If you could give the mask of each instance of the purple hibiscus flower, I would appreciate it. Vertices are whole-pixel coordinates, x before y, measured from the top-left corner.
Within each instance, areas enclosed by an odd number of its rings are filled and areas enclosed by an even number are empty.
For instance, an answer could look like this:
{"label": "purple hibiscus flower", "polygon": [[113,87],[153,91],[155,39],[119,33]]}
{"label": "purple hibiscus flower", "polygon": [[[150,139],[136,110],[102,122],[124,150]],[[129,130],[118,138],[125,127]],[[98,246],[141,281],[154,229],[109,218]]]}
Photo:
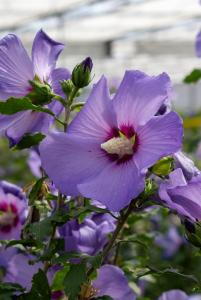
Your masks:
{"label": "purple hibiscus flower", "polygon": [[195,295],[189,296],[184,292],[180,290],[172,290],[165,292],[157,299],[160,300],[201,300],[201,295]]}
{"label": "purple hibiscus flower", "polygon": [[196,37],[195,46],[195,50],[197,57],[201,57],[201,31],[197,33]]}
{"label": "purple hibiscus flower", "polygon": [[116,266],[110,265],[103,265],[98,271],[97,279],[92,282],[92,293],[94,293],[94,296],[99,297],[106,295],[112,297],[113,300],[122,300],[124,299],[129,300],[133,300],[137,299],[135,294],[129,286],[128,281],[125,275],[121,269]]}
{"label": "purple hibiscus flower", "polygon": [[86,254],[91,255],[96,255],[99,251],[103,249],[108,240],[107,235],[115,229],[115,219],[108,214],[93,214],[92,216],[88,217],[80,224],[75,220],[69,221],[63,226],[59,228],[60,235],[64,237],[65,241],[65,245],[66,251],[75,251]]}
{"label": "purple hibiscus flower", "polygon": [[[40,262],[33,264],[29,264],[29,261],[35,259],[35,257],[31,255],[29,255],[22,253],[18,253],[14,255],[13,255],[8,264],[5,277],[4,277],[3,281],[6,282],[18,283],[19,284],[27,290],[27,291],[31,289],[33,275],[37,273],[39,269],[43,269],[43,264]],[[47,276],[47,277],[50,283],[52,279],[54,272],[53,268],[52,268],[48,271]]]}
{"label": "purple hibiscus flower", "polygon": [[144,190],[144,175],[147,168],[151,166],[162,157],[176,152],[180,149],[183,134],[182,123],[179,117],[174,111],[161,116],[155,116],[162,104],[167,100],[170,90],[170,78],[164,73],[156,77],[151,77],[139,71],[127,71],[121,84],[112,100],[110,99],[106,80],[103,76],[94,87],[84,107],[71,123],[67,133],[52,133],[41,144],[40,151],[43,167],[58,189],[64,194],[75,196],[81,194],[86,197],[99,201],[112,211],[119,211],[130,203],[131,199],[136,197]]}
{"label": "purple hibiscus flower", "polygon": [[20,234],[23,223],[24,223],[27,212],[28,206],[25,196],[21,189],[15,185],[9,183],[5,181],[1,181],[3,182],[0,182],[0,239],[11,239],[13,238],[18,239],[20,238]]}
{"label": "purple hibiscus flower", "polygon": [[[64,45],[53,40],[45,33],[41,29],[35,36],[32,48],[32,59],[30,59],[19,38],[15,34],[10,34],[4,37],[0,42],[0,99],[5,100],[12,96],[17,98],[25,96],[32,91],[32,87],[29,81],[34,79],[36,75],[41,82],[47,82],[52,88],[55,93],[62,95],[62,91],[59,82],[61,80],[68,79],[70,75],[68,69],[60,68],[55,69],[57,59],[60,53],[63,49]],[[23,111],[10,116],[0,115],[0,121],[1,133],[4,133],[10,140],[12,146],[19,141],[24,134],[39,131],[46,132],[54,118],[46,113],[27,111]],[[61,111],[61,107],[60,103],[54,101],[49,104],[49,108],[57,114]]]}
{"label": "purple hibiscus flower", "polygon": [[165,181],[166,182],[161,183],[159,190],[159,196],[161,200],[167,207],[176,212],[182,217],[186,217],[193,221],[201,220],[201,175],[194,176],[188,182],[184,175],[180,167],[169,174],[169,180]]}

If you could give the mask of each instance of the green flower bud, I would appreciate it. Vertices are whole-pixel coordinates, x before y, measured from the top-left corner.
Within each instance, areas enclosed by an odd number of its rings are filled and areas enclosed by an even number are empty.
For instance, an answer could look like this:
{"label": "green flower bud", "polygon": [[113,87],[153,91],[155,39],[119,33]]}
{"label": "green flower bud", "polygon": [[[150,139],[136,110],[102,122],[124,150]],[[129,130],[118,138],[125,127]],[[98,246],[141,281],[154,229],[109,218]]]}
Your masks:
{"label": "green flower bud", "polygon": [[37,76],[35,76],[34,80],[30,80],[29,83],[30,83],[32,87],[32,91],[27,95],[32,101],[34,104],[39,105],[49,104],[54,96],[54,94],[51,88],[48,83],[45,83],[41,82]]}
{"label": "green flower bud", "polygon": [[79,64],[73,69],[72,76],[72,81],[75,87],[80,88],[82,88],[86,86],[90,83],[91,79],[91,72],[93,65],[92,61],[90,57],[87,57],[86,59]]}
{"label": "green flower bud", "polygon": [[74,85],[72,81],[73,80],[68,79],[70,80],[66,80],[60,81],[60,82],[62,89],[66,96],[70,95],[70,94],[72,91],[74,87]]}
{"label": "green flower bud", "polygon": [[165,157],[156,162],[156,164],[150,168],[150,171],[156,175],[161,176],[165,176],[169,175],[169,174],[173,169],[173,158],[171,157]]}
{"label": "green flower bud", "polygon": [[201,248],[201,222],[195,222],[195,223],[187,219],[184,220],[185,231],[186,237],[189,242],[193,245],[199,248]]}

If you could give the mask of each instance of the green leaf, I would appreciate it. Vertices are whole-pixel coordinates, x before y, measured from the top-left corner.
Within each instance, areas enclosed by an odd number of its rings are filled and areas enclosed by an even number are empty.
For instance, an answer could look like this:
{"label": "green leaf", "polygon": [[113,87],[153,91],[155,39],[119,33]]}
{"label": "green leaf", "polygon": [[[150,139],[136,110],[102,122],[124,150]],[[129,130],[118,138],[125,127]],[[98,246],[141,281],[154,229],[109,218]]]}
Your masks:
{"label": "green leaf", "polygon": [[69,300],[75,300],[79,293],[81,288],[81,285],[87,280],[86,269],[86,264],[82,263],[80,264],[72,264],[69,271],[65,277],[64,280],[64,289],[65,293],[68,297]]}
{"label": "green leaf", "polygon": [[47,108],[46,108],[39,106],[33,104],[30,99],[26,97],[22,98],[14,98],[12,97],[7,100],[8,101],[0,102],[0,114],[11,115],[21,111],[31,110],[34,111],[47,113],[53,116],[54,116],[54,113],[50,110]]}
{"label": "green leaf", "polygon": [[51,217],[47,218],[46,218],[39,222],[35,222],[29,225],[28,231],[32,234],[35,239],[41,241],[43,240],[52,234],[53,230],[52,224],[51,221]]}
{"label": "green leaf", "polygon": [[7,243],[6,248],[11,247],[18,245],[27,246],[32,247],[30,246],[35,246],[37,245],[36,241],[35,241],[32,239],[28,239],[24,240],[12,240]]}
{"label": "green leaf", "polygon": [[171,157],[165,157],[159,160],[150,168],[151,172],[159,176],[166,176],[172,171],[173,167],[173,158]]}
{"label": "green leaf", "polygon": [[66,266],[64,267],[60,270],[56,272],[54,276],[52,285],[51,287],[52,291],[54,291],[63,290],[64,288],[64,279],[67,274],[68,273],[70,268],[69,266]]}
{"label": "green leaf", "polygon": [[183,82],[187,84],[194,83],[198,82],[201,78],[201,69],[194,69],[191,73],[184,78]]}
{"label": "green leaf", "polygon": [[40,268],[39,271],[33,276],[32,281],[32,287],[30,292],[24,295],[23,300],[50,300],[51,298],[51,291],[49,285],[48,280],[45,273]]}
{"label": "green leaf", "polygon": [[30,147],[38,145],[46,136],[41,133],[37,133],[35,134],[27,134],[23,136],[19,143],[14,146],[13,149],[14,150],[20,150],[30,148]]}
{"label": "green leaf", "polygon": [[36,182],[32,188],[32,189],[29,194],[29,204],[32,205],[34,204],[34,200],[38,199],[38,194],[40,193],[44,180],[48,177],[43,177],[38,180]]}
{"label": "green leaf", "polygon": [[11,294],[15,292],[23,292],[25,289],[20,285],[16,283],[4,282],[0,282],[0,295],[4,294],[3,293],[7,294],[5,293],[9,293]]}
{"label": "green leaf", "polygon": [[29,225],[28,231],[33,235],[33,237],[40,241],[44,240],[46,238],[52,234],[53,228],[54,225],[59,226],[60,226],[66,223],[70,218],[68,214],[64,211],[61,210],[61,211],[56,212],[55,214],[51,216],[46,218],[39,222],[35,222]]}

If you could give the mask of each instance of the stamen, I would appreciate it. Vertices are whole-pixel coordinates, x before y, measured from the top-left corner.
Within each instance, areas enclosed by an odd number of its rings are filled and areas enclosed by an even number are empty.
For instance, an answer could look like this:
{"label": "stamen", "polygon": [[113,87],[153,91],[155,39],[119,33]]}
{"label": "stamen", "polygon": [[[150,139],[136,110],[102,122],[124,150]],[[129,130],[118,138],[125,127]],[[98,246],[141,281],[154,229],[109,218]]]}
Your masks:
{"label": "stamen", "polygon": [[133,135],[133,137],[129,139],[122,133],[120,131],[120,137],[114,137],[109,140],[106,142],[101,144],[101,149],[105,150],[107,153],[112,154],[116,154],[121,158],[126,155],[132,155],[133,153],[133,147],[135,143],[135,135]]}

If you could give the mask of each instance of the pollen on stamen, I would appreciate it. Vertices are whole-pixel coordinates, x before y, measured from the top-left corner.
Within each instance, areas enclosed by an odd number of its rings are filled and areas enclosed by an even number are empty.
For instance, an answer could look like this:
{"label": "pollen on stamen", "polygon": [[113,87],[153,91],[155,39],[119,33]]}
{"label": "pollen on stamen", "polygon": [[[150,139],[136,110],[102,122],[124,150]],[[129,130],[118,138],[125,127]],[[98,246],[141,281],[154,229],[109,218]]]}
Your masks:
{"label": "pollen on stamen", "polygon": [[101,149],[105,150],[108,154],[116,154],[121,158],[126,155],[132,155],[133,153],[133,148],[135,141],[135,136],[134,136],[130,139],[127,138],[121,134],[120,137],[114,137],[110,139],[104,143],[101,144]]}

